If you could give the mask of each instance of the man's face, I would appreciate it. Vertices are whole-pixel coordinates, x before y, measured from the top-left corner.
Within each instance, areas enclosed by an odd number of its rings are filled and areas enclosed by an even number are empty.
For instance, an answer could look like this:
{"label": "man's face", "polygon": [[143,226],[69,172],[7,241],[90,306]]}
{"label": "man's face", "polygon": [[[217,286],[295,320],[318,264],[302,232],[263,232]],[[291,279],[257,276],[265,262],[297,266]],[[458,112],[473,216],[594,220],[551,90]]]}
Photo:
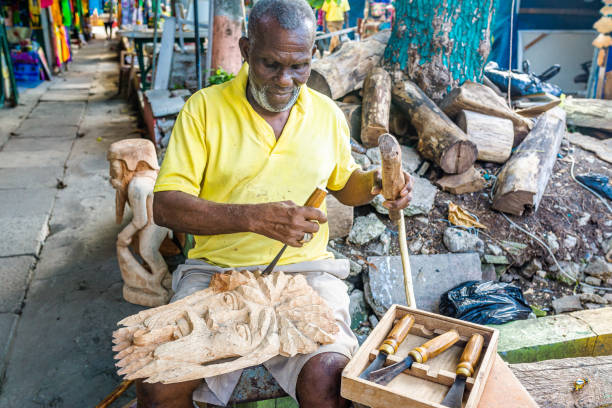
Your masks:
{"label": "man's face", "polygon": [[[271,112],[280,112],[291,108],[296,101],[300,88],[309,79],[313,52],[312,36],[306,27],[295,30],[284,30],[275,19],[268,19],[261,22],[260,27],[254,39],[249,40],[245,38],[241,38],[240,45],[243,58],[249,63],[249,89],[256,102],[264,109]],[[263,25],[266,29],[262,30]]]}

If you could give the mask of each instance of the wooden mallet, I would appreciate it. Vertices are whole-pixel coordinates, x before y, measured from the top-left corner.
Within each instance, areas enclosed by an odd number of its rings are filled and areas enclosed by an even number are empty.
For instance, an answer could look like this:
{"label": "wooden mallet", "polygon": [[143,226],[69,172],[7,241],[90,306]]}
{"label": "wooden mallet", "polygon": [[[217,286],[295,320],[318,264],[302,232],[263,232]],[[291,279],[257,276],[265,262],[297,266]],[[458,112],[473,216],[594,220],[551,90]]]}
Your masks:
{"label": "wooden mallet", "polygon": [[[399,144],[395,137],[387,133],[380,135],[378,141],[382,159],[382,194],[386,200],[394,200],[398,198],[401,190],[405,184],[404,177],[401,166],[401,149]],[[389,216],[392,222],[398,227],[400,252],[403,270],[405,290],[408,306],[417,308],[414,295],[409,257],[407,245],[405,223],[404,216],[401,210],[389,210]]]}

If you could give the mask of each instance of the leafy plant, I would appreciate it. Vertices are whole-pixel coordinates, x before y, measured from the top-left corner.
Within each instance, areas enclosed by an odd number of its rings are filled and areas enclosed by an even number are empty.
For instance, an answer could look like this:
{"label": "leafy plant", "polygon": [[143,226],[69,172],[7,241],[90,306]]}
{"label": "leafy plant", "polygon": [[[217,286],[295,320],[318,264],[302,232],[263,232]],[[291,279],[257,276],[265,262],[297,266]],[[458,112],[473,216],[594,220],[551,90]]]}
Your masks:
{"label": "leafy plant", "polygon": [[235,76],[234,74],[226,72],[223,68],[219,68],[214,71],[214,73],[209,78],[208,85],[214,85],[221,84],[230,80],[234,78]]}

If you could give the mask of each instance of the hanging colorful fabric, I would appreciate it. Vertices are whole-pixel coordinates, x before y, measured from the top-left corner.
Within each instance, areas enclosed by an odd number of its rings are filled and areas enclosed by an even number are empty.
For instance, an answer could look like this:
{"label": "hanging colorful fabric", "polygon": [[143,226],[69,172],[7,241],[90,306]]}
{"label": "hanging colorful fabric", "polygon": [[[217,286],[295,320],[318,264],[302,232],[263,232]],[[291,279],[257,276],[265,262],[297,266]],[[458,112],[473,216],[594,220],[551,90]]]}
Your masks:
{"label": "hanging colorful fabric", "polygon": [[53,0],[40,0],[40,6],[41,8],[45,8],[49,7],[53,4]]}
{"label": "hanging colorful fabric", "polygon": [[70,2],[69,0],[61,0],[61,4],[62,20],[64,26],[71,27],[72,25],[72,12]]}
{"label": "hanging colorful fabric", "polygon": [[40,22],[41,14],[41,7],[38,0],[29,0],[30,26],[32,29],[41,29],[41,20]]}

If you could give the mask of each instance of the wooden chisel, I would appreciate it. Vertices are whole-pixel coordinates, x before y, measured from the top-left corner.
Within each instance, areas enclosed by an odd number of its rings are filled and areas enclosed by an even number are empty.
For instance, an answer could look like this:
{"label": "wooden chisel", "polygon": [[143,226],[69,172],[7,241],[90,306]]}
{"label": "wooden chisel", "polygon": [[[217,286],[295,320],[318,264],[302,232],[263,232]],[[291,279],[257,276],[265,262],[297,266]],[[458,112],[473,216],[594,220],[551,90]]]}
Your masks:
{"label": "wooden chisel", "polygon": [[379,352],[375,360],[373,360],[367,368],[363,371],[359,377],[363,379],[368,379],[369,374],[373,371],[377,370],[382,367],[388,355],[393,354],[396,352],[399,346],[404,340],[413,325],[415,321],[414,316],[407,314],[395,324],[387,337],[379,348]]}
{"label": "wooden chisel", "polygon": [[473,375],[475,368],[475,366],[480,356],[484,343],[483,335],[477,334],[472,335],[465,348],[460,358],[460,362],[457,366],[456,373],[456,378],[451,388],[440,405],[453,408],[461,408],[466,381],[467,378]]}
{"label": "wooden chisel", "polygon": [[459,340],[459,335],[457,331],[453,329],[425,342],[424,344],[410,351],[408,356],[403,361],[370,373],[369,380],[382,385],[386,385],[402,372],[410,368],[414,362],[423,363],[436,356],[449,348]]}
{"label": "wooden chisel", "polygon": [[[318,187],[317,187],[313,193],[310,196],[304,205],[306,207],[319,208],[325,199],[327,191]],[[287,247],[287,244],[285,244],[269,265],[266,267],[262,273],[262,275],[272,272],[272,271],[278,262]]]}

